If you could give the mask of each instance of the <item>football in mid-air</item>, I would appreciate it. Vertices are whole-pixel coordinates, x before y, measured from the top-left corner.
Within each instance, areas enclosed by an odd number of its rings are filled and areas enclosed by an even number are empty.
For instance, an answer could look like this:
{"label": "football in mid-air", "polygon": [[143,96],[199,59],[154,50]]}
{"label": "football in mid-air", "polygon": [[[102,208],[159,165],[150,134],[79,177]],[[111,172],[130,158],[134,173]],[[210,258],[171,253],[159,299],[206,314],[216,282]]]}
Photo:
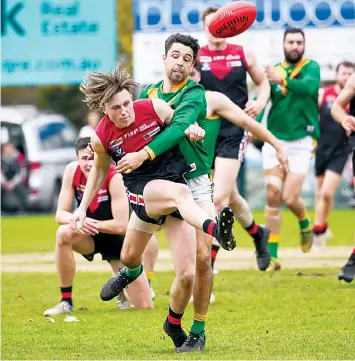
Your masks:
{"label": "football in mid-air", "polygon": [[252,3],[247,1],[238,1],[236,2],[230,3],[222,7],[215,12],[211,18],[208,24],[208,30],[214,37],[219,38],[227,38],[235,36],[242,33],[248,29],[254,22],[256,18],[257,12],[256,6]]}

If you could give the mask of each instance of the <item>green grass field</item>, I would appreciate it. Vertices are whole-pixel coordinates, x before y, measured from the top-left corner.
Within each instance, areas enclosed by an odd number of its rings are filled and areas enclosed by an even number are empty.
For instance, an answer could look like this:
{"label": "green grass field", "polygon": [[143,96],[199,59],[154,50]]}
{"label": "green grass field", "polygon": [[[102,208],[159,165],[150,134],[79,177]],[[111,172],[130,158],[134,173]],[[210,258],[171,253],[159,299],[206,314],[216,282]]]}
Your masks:
{"label": "green grass field", "polygon": [[[55,240],[55,234],[57,227],[53,216],[34,216],[30,217],[9,218],[7,217],[2,217],[2,254],[37,252],[50,252],[54,250]],[[332,212],[329,223],[333,233],[334,237],[329,241],[329,245],[335,246],[340,245],[353,245],[353,239],[355,220],[355,214],[354,210],[336,210]],[[299,242],[298,227],[296,219],[289,211],[283,211],[282,217],[281,240],[280,246],[289,246],[299,247]],[[251,247],[251,241],[246,233],[237,224],[234,231],[237,238],[238,246],[243,247]],[[254,212],[256,222],[264,223],[264,216],[262,210]],[[163,233],[160,233],[159,241],[162,249],[167,248],[167,243]],[[313,217],[313,212],[310,216]]]}
{"label": "green grass field", "polygon": [[[162,331],[162,323],[167,313],[169,288],[173,277],[171,272],[157,273],[153,282],[157,296],[154,310],[146,311],[129,310],[123,311],[117,309],[114,301],[104,303],[99,300],[99,289],[110,274],[78,273],[74,288],[75,315],[81,322],[65,323],[62,316],[55,317],[55,323],[47,322],[42,315],[45,310],[58,302],[57,276],[51,273],[44,278],[42,274],[12,274],[6,273],[2,275],[2,359],[15,360],[45,360],[154,359],[207,359],[211,360],[234,359],[297,360],[354,359],[355,341],[354,332],[355,284],[341,284],[335,280],[336,269],[285,270],[275,274],[261,274],[255,271],[222,272],[215,277],[215,294],[218,301],[210,306],[207,330],[207,346],[202,353],[180,355],[175,353],[172,342]],[[192,318],[192,307],[190,303],[183,320],[183,327],[189,329]],[[88,309],[84,311],[77,310],[83,306]]]}
{"label": "green grass field", "polygon": [[[118,310],[114,301],[104,303],[98,297],[102,285],[110,275],[109,265],[106,272],[77,272],[74,284],[75,315],[81,322],[66,323],[63,316],[55,316],[55,323],[48,322],[43,316],[43,312],[60,301],[58,282],[56,273],[14,273],[2,272],[1,321],[2,337],[1,348],[3,360],[77,360],[120,359],[143,360],[153,359],[214,360],[228,359],[251,360],[261,359],[278,360],[355,360],[354,322],[355,318],[355,283],[343,284],[337,281],[338,268],[285,270],[275,273],[262,273],[255,271],[223,271],[215,277],[214,293],[218,301],[210,306],[207,328],[207,347],[202,353],[176,355],[171,341],[162,330],[162,324],[166,316],[169,300],[169,291],[173,276],[172,272],[156,272],[153,283],[157,297],[154,310],[147,311],[127,310]],[[54,248],[56,226],[52,215],[2,219],[2,254],[37,252],[52,252]],[[328,244],[333,245],[352,245],[355,220],[354,211],[337,211],[332,214],[330,224],[334,236]],[[280,246],[299,247],[297,223],[292,215],[284,211]],[[237,226],[235,230],[240,247],[251,247],[247,234]],[[190,329],[193,313],[190,303],[183,320],[183,328]],[[161,248],[167,248],[166,240],[161,233],[159,240]],[[257,222],[263,222],[263,212],[255,212]]]}

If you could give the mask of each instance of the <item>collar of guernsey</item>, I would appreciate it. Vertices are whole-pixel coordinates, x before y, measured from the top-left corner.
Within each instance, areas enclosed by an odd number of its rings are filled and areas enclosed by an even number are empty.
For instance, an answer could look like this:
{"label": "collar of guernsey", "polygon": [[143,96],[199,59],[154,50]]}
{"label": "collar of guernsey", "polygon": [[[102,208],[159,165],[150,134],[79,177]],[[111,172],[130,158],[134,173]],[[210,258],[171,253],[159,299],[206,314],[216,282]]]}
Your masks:
{"label": "collar of guernsey", "polygon": [[[304,66],[308,64],[310,60],[303,58],[300,61],[293,65],[291,65],[284,60],[279,64],[275,67],[279,72],[282,76],[283,80],[283,85],[287,85],[287,81],[286,78],[288,77],[292,79],[296,77],[300,72]],[[288,91],[286,86],[282,86],[282,95],[286,95]]]}
{"label": "collar of guernsey", "polygon": [[164,93],[163,88],[163,82],[162,80],[159,86],[157,83],[157,86],[152,88],[148,90],[147,94],[149,99],[155,99],[159,98],[159,96],[158,92],[160,91],[161,94],[166,94],[177,93],[168,102],[169,105],[172,105],[178,96],[184,91],[188,84],[189,77],[180,84],[174,86],[171,92],[167,93]]}

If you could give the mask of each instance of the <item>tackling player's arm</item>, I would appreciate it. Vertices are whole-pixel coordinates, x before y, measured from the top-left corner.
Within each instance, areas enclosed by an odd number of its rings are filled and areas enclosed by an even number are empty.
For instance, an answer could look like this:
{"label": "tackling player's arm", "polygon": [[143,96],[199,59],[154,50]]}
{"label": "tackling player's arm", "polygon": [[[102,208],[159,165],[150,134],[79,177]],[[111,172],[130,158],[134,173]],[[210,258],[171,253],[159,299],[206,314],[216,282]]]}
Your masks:
{"label": "tackling player's arm", "polygon": [[248,72],[255,85],[257,86],[256,95],[257,93],[256,99],[249,100],[244,110],[249,116],[255,117],[260,114],[265,107],[269,99],[270,95],[270,85],[265,73],[262,68],[258,63],[255,55],[251,50],[245,49],[244,51],[247,63],[248,63]]}
{"label": "tackling player's arm", "polygon": [[349,132],[355,131],[355,117],[348,115],[345,110],[350,101],[355,95],[355,72],[348,80],[345,86],[339,94],[333,104],[331,109],[331,113],[334,119],[343,126],[344,129]]}
{"label": "tackling player's arm", "polygon": [[185,130],[192,124],[196,122],[201,113],[203,117],[205,116],[206,108],[205,92],[202,86],[198,86],[190,89],[182,96],[181,102],[174,111],[170,126],[159,135],[144,149],[150,154],[150,160],[179,144],[185,136]]}
{"label": "tackling player's arm", "polygon": [[281,142],[256,121],[247,115],[241,108],[236,105],[227,97],[223,94],[218,92],[208,92],[206,95],[208,107],[213,114],[226,119],[232,123],[241,127],[249,131],[256,137],[272,145],[276,150],[278,159],[283,167],[285,167],[288,171],[287,156]]}
{"label": "tackling player's arm", "polygon": [[57,223],[62,225],[70,223],[72,215],[72,212],[71,212],[74,199],[74,190],[72,185],[74,176],[75,170],[73,163],[69,163],[66,167],[64,171],[61,187],[60,193],[58,199],[57,209],[56,212],[55,219]]}
{"label": "tackling player's arm", "polygon": [[112,234],[125,235],[127,228],[128,221],[129,217],[129,206],[125,189],[122,178],[121,174],[114,174],[109,184],[109,192],[111,199],[111,211],[113,219],[108,220],[98,221],[98,228],[101,233]]}

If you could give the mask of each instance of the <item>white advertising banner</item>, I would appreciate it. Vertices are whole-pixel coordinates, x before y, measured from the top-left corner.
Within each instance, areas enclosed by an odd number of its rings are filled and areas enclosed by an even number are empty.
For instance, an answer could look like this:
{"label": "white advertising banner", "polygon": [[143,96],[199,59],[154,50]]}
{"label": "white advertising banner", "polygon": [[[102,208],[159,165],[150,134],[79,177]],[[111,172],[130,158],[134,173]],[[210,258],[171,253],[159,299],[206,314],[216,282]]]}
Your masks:
{"label": "white advertising banner", "polygon": [[[346,60],[355,62],[355,0],[249,0],[256,5],[258,11],[256,20],[252,27],[245,33],[230,39],[230,42],[239,44],[250,48],[255,52],[260,64],[273,64],[279,62],[283,57],[282,41],[284,29],[289,26],[302,28],[305,32],[307,45],[306,56],[319,62],[322,67],[322,80],[332,80],[334,75],[334,68],[339,61]],[[200,19],[202,10],[209,6],[221,6],[231,1],[225,0],[134,0],[134,13],[135,23],[133,55],[135,79],[140,83],[145,84],[155,82],[162,77],[162,57],[164,50],[164,42],[169,35],[177,32],[189,34],[199,39],[201,45],[206,44]]]}
{"label": "white advertising banner", "polygon": [[[328,28],[308,28],[304,30],[306,34],[306,56],[316,61],[320,64],[322,73],[321,74],[323,80],[332,80],[334,76],[335,65],[342,60],[348,60],[355,63],[355,28],[341,27],[330,27]],[[134,70],[135,80],[142,84],[154,83],[163,77],[162,57],[164,53],[164,44],[167,37],[173,33],[162,32],[154,33],[138,32],[134,34]],[[242,45],[249,48],[254,51],[260,64],[264,65],[277,63],[283,59],[283,49],[282,45],[283,35],[283,29],[275,30],[252,30],[228,40],[232,43]],[[205,44],[205,39],[204,32],[199,32],[188,33],[197,38],[202,46]]]}

